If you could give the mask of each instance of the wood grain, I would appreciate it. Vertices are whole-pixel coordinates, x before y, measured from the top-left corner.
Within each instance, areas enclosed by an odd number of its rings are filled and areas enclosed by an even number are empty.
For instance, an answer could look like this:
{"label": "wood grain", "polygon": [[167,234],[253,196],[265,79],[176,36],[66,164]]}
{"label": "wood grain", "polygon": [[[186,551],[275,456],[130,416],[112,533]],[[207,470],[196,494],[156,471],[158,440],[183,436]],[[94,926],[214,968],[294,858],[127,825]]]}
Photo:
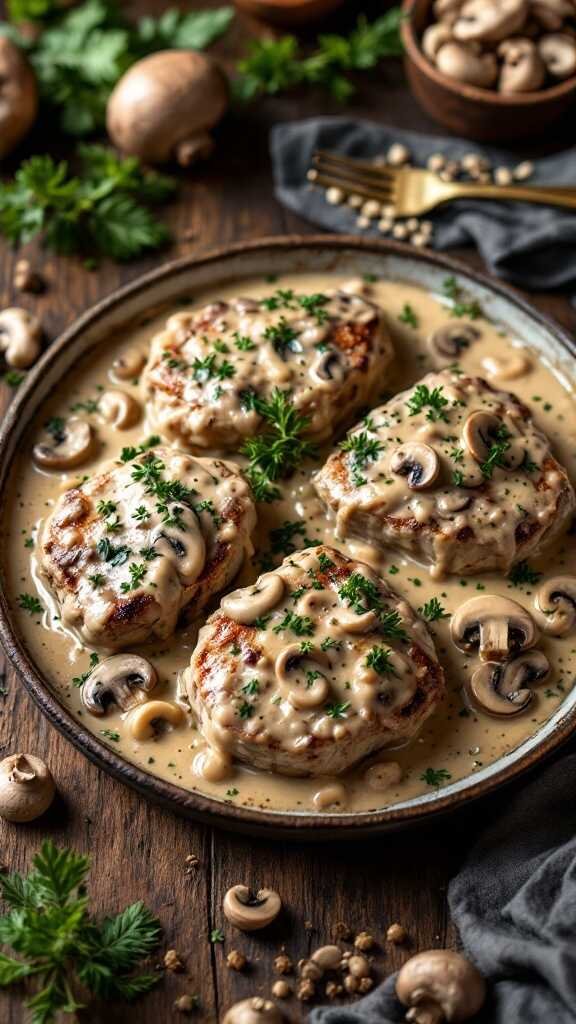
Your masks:
{"label": "wood grain", "polygon": [[[94,1005],[81,1016],[88,1022],[157,1024],[174,1018],[173,1001],[184,992],[198,993],[201,1006],[191,1019],[216,1023],[224,1007],[252,993],[269,993],[272,980],[272,957],[284,946],[295,960],[332,937],[338,920],[357,930],[369,929],[381,943],[387,925],[396,919],[406,926],[412,939],[407,949],[380,948],[376,957],[380,977],[397,967],[413,948],[451,944],[456,940],[446,915],[446,884],[466,851],[473,828],[484,811],[439,823],[427,831],[394,835],[378,841],[320,846],[282,844],[222,833],[180,819],[148,803],[92,766],[43,719],[8,668],[5,673],[6,697],[0,697],[0,754],[25,749],[45,757],[57,778],[60,796],[56,807],[38,824],[16,827],[0,822],[0,861],[14,869],[28,869],[33,854],[45,836],[91,854],[93,866],[89,890],[96,913],[115,911],[131,900],[142,899],[160,916],[164,931],[162,951],[174,946],[186,960],[184,974],[164,974],[156,990],[132,1008]],[[181,192],[168,214],[175,241],[169,251],[121,268],[107,264],[90,273],[75,261],[56,258],[31,245],[23,252],[45,275],[49,289],[39,298],[16,295],[11,284],[15,255],[0,244],[0,306],[16,303],[34,309],[42,317],[48,336],[53,337],[100,297],[164,259],[235,240],[291,231],[307,231],[311,227],[283,210],[273,198],[267,143],[269,127],[279,120],[335,111],[316,97],[265,100],[247,111],[234,110],[220,129],[217,153],[208,165],[183,177]],[[435,129],[408,94],[400,65],[391,61],[362,85],[350,114],[384,120],[389,124],[430,131]],[[224,920],[221,909],[225,889],[235,883],[274,886],[282,895],[286,909],[278,923],[264,934],[247,937],[234,932]],[[218,50],[229,65],[242,51],[253,24],[239,19]],[[536,304],[574,330],[576,314],[565,299],[537,295]],[[20,1024],[25,1018],[20,993],[0,994],[0,1020],[5,1024]],[[226,969],[225,956],[233,947],[243,951],[251,963],[243,975]],[[293,999],[286,1006],[291,1021],[303,1021],[306,1011]],[[214,927],[223,927],[225,943],[211,945],[209,938]],[[200,862],[195,870],[186,874],[186,855],[196,854]],[[2,410],[10,399],[8,389],[2,384]],[[481,261],[466,254],[477,267]],[[364,5],[368,11],[382,5]]]}

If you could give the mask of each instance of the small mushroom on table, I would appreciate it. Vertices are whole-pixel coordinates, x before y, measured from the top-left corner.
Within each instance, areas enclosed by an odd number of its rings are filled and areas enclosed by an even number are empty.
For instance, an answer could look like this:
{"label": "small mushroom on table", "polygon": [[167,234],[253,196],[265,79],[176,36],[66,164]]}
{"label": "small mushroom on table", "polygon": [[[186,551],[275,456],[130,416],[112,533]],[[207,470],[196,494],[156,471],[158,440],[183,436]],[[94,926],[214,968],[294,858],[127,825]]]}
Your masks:
{"label": "small mushroom on table", "polygon": [[549,673],[550,665],[545,655],[537,650],[530,650],[505,663],[486,663],[477,668],[466,686],[476,705],[482,710],[492,715],[505,717],[518,714],[526,709],[532,700],[533,694],[528,685],[543,681]]}
{"label": "small mushroom on table", "polygon": [[282,904],[279,895],[274,890],[264,889],[254,892],[245,885],[236,885],[229,889],[225,895],[223,906],[225,916],[233,925],[243,931],[255,931],[266,927],[274,921],[280,912]]}
{"label": "small mushroom on table", "polygon": [[442,948],[422,952],[408,960],[401,969],[396,980],[396,994],[401,1003],[409,1009],[405,1019],[413,1024],[441,1024],[445,1022],[462,1022],[474,1016],[483,1006],[486,996],[486,986],[483,977],[472,963],[460,953]]}
{"label": "small mushroom on table", "polygon": [[36,465],[43,469],[58,470],[65,470],[78,466],[89,458],[93,453],[95,445],[95,438],[93,430],[89,422],[76,416],[62,422],[61,428],[56,432],[46,433],[46,441],[41,441],[33,447],[33,458]]}
{"label": "small mushroom on table", "polygon": [[550,578],[543,583],[538,590],[535,600],[539,623],[545,633],[557,637],[567,636],[576,626],[576,577],[565,575]]}
{"label": "small mushroom on table", "polygon": [[503,662],[510,658],[511,654],[533,647],[538,640],[538,631],[534,620],[528,611],[520,604],[508,598],[495,595],[484,595],[465,602],[452,616],[450,627],[452,640],[456,647],[463,651],[472,651],[478,647],[480,659],[484,662]]}
{"label": "small mushroom on table", "polygon": [[112,656],[98,664],[91,672],[82,689],[82,701],[89,712],[96,716],[104,716],[113,705],[124,712],[146,700],[146,694],[156,686],[158,678],[155,668],[148,660],[138,655],[126,653]]}
{"label": "small mushroom on table", "polygon": [[41,816],[51,804],[55,795],[56,789],[53,777],[44,761],[33,755],[22,753],[14,753],[0,762],[0,817],[12,822],[22,823],[31,821]]}
{"label": "small mushroom on table", "polygon": [[3,352],[6,362],[9,366],[20,369],[29,368],[37,359],[41,351],[42,329],[40,321],[35,315],[24,309],[17,307],[10,307],[0,311],[0,352]]}

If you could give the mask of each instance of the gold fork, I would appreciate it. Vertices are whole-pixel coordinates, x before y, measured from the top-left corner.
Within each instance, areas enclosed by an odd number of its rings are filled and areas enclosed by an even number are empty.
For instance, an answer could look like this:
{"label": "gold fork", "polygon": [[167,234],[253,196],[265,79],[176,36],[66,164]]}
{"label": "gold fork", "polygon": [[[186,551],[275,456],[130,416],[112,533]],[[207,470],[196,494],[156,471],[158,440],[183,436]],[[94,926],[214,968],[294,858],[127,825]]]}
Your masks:
{"label": "gold fork", "polygon": [[463,198],[514,200],[576,209],[576,187],[527,186],[444,182],[434,173],[426,170],[410,168],[377,167],[366,161],[358,160],[324,151],[316,151],[313,156],[314,183],[327,188],[336,187],[349,194],[356,194],[394,208],[394,217],[417,216],[450,201]]}

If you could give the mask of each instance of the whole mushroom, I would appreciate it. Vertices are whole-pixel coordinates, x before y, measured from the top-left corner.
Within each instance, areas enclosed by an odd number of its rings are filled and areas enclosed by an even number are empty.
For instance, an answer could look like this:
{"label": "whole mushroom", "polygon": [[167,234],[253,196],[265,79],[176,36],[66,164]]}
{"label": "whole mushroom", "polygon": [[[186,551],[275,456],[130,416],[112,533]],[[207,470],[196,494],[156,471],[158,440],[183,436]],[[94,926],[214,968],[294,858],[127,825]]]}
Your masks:
{"label": "whole mushroom", "polygon": [[562,28],[565,19],[576,17],[576,11],[571,0],[532,0],[530,12],[533,18],[546,30],[550,32],[554,32]]}
{"label": "whole mushroom", "polygon": [[228,88],[226,78],[214,61],[206,55],[186,50],[167,50],[158,52],[135,63],[120,79],[109,98],[107,109],[107,129],[112,142],[122,151],[153,164],[174,160],[184,167],[209,156],[214,145],[210,132],[226,111],[228,104]]}
{"label": "whole mushroom", "polygon": [[230,888],[225,895],[223,905],[224,914],[231,924],[243,931],[255,931],[265,928],[275,920],[280,912],[282,905],[280,897],[274,890],[264,889],[254,892],[245,885],[237,885]]}
{"label": "whole mushroom", "polygon": [[489,43],[498,42],[511,36],[521,29],[526,18],[528,7],[527,0],[468,0],[461,9],[452,29],[455,39],[464,42],[476,42]]}
{"label": "whole mushroom", "polygon": [[539,55],[550,75],[558,79],[564,80],[576,74],[576,39],[566,34],[559,33],[544,36],[539,40],[538,47]]}
{"label": "whole mushroom", "polygon": [[54,780],[50,771],[44,761],[33,755],[22,753],[14,753],[0,762],[0,816],[9,821],[19,823],[32,821],[44,813],[52,803],[56,790]]}
{"label": "whole mushroom", "polygon": [[478,1012],[484,1003],[486,995],[486,986],[482,976],[471,962],[461,954],[450,950],[437,949],[422,952],[408,960],[401,969],[396,980],[396,994],[401,1003],[409,1009],[405,1019],[416,1024],[440,1024],[444,1021],[456,1024],[468,1019]]}
{"label": "whole mushroom", "polygon": [[27,134],[36,118],[38,106],[38,94],[35,75],[21,50],[6,36],[0,36],[0,159],[8,155]]}
{"label": "whole mushroom", "polygon": [[439,50],[441,46],[454,40],[450,26],[444,22],[440,21],[427,26],[422,38],[422,48],[424,53],[431,61],[435,62]]}
{"label": "whole mushroom", "polygon": [[243,1000],[230,1007],[222,1020],[222,1024],[281,1024],[286,1018],[272,1001],[259,996],[255,996]]}
{"label": "whole mushroom", "polygon": [[33,314],[26,310],[18,307],[10,307],[0,311],[0,352],[3,352],[7,364],[12,367],[21,369],[30,367],[37,359],[41,351],[42,327],[40,320]]}
{"label": "whole mushroom", "polygon": [[458,81],[483,88],[491,87],[495,82],[498,74],[497,62],[495,55],[491,53],[478,54],[470,47],[456,41],[447,43],[440,47],[436,55],[436,66],[441,73]]}
{"label": "whole mushroom", "polygon": [[498,48],[498,53],[503,59],[498,86],[500,93],[523,93],[537,90],[543,85],[546,75],[546,67],[537,47],[533,41],[527,38],[511,38],[502,42]]}

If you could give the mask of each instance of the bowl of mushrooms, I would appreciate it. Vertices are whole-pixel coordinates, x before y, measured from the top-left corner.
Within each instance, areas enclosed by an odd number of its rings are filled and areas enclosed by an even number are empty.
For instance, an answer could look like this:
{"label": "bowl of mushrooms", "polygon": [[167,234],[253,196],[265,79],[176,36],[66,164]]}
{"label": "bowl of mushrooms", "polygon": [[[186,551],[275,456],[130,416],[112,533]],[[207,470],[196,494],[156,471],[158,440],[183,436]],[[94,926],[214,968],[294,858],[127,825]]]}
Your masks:
{"label": "bowl of mushrooms", "polygon": [[483,141],[506,141],[531,136],[543,131],[568,110],[576,95],[576,0],[405,0],[404,7],[408,16],[402,27],[406,56],[406,69],[413,92],[426,111],[439,122],[458,134]]}

